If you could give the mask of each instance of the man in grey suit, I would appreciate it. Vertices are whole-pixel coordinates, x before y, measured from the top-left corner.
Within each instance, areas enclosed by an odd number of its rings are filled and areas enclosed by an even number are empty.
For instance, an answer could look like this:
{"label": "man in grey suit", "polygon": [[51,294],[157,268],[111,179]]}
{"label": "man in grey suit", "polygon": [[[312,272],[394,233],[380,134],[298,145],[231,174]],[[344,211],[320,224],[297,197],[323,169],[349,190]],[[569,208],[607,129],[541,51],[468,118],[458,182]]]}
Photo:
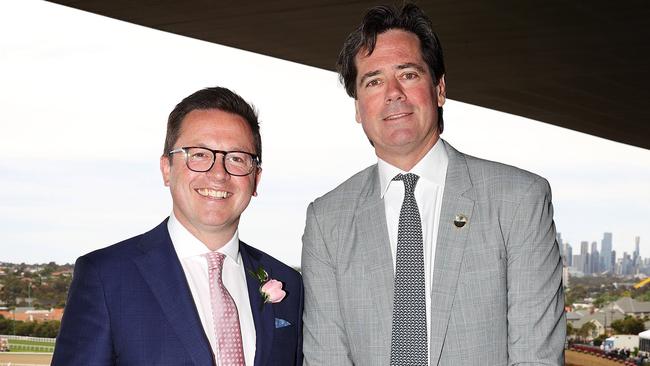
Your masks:
{"label": "man in grey suit", "polygon": [[562,365],[566,325],[563,306],[562,265],[555,237],[550,188],[546,179],[517,168],[465,155],[440,138],[443,128],[442,109],[446,95],[445,69],[440,45],[429,20],[416,5],[408,4],[401,8],[376,7],[369,10],[360,26],[347,38],[338,60],[340,76],[349,95],[355,99],[356,116],[376,152],[378,163],[366,168],[309,205],[303,241],[302,268],[305,286],[304,333],[304,365]]}

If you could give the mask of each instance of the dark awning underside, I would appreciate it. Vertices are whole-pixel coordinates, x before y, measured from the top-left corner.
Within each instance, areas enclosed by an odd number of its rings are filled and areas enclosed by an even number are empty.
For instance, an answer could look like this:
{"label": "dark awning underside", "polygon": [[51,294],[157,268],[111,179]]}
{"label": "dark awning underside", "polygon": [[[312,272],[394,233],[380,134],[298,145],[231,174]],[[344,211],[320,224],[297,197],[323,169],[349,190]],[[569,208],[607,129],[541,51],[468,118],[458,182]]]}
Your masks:
{"label": "dark awning underside", "polygon": [[[448,98],[522,116],[617,141],[650,149],[650,95],[648,91],[650,52],[650,4],[646,1],[560,1],[508,0],[496,2],[473,0],[443,1],[417,1],[431,18],[444,46],[447,69]],[[54,2],[144,26],[326,69],[333,70],[336,57],[346,35],[358,24],[365,9],[379,3],[371,1],[306,0],[302,1],[272,0],[254,2],[238,1],[182,0],[56,0]]]}

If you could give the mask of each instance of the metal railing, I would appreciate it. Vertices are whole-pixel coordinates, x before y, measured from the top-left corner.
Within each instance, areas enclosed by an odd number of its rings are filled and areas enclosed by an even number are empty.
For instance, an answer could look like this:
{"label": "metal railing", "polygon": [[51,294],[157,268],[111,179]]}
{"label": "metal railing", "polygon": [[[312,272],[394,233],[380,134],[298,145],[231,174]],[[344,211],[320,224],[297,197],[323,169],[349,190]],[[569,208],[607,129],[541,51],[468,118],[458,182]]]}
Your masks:
{"label": "metal railing", "polygon": [[0,338],[4,338],[10,340],[16,340],[29,341],[45,343],[50,343],[55,344],[56,338],[31,337],[26,336],[4,335],[0,335]]}
{"label": "metal railing", "polygon": [[54,351],[54,346],[50,346],[32,345],[21,344],[11,343],[10,346],[10,350],[13,352],[38,352],[53,353]]}

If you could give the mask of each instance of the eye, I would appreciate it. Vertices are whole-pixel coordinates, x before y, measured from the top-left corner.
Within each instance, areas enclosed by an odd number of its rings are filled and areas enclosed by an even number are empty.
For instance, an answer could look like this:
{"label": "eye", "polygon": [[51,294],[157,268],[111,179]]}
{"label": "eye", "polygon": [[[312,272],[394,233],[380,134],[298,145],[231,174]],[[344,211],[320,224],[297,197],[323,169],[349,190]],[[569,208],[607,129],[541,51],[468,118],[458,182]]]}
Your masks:
{"label": "eye", "polygon": [[367,82],[365,86],[366,88],[371,87],[377,86],[381,84],[381,80],[379,79],[371,79],[371,80]]}
{"label": "eye", "polygon": [[252,164],[252,158],[248,155],[244,153],[236,152],[231,152],[226,155],[226,159],[228,164],[232,164],[242,166],[247,166]]}
{"label": "eye", "polygon": [[419,75],[415,72],[409,71],[411,72],[406,72],[402,74],[402,78],[408,80],[413,80],[419,78]]}
{"label": "eye", "polygon": [[189,153],[189,158],[192,160],[203,160],[209,158],[207,153],[202,151],[193,151]]}
{"label": "eye", "polygon": [[234,155],[229,155],[228,158],[228,160],[234,163],[242,163],[244,160],[242,156]]}

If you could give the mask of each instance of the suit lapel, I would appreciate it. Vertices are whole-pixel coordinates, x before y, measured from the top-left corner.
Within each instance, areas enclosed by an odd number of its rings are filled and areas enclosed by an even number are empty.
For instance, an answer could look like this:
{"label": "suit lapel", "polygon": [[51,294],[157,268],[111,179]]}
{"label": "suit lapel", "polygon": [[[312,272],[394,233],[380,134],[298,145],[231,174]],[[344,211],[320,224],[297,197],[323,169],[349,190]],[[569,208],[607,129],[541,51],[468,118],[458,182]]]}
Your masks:
{"label": "suit lapel", "polygon": [[[448,144],[444,143],[449,159],[442,204],[436,247],[435,261],[433,270],[431,318],[431,346],[430,350],[431,364],[438,364],[449,321],[452,306],[455,294],[465,245],[469,231],[471,227],[475,196],[465,157]],[[455,215],[464,214],[469,222],[459,229],[454,223]]]}
{"label": "suit lapel", "polygon": [[179,339],[196,365],[212,365],[214,361],[213,355],[199,317],[188,285],[183,271],[170,239],[167,229],[167,219],[157,227],[144,235],[141,241],[138,245],[143,254],[133,259],[142,276],[149,286],[161,309]]}
{"label": "suit lapel", "polygon": [[[260,284],[258,280],[248,273],[249,270],[254,271],[260,267],[264,267],[261,262],[261,258],[259,254],[254,252],[244,243],[240,241],[240,252],[246,273],[246,279],[250,304],[256,331],[256,348],[254,366],[267,365],[273,342],[275,322],[273,306],[269,304],[264,304],[259,289]],[[268,273],[271,278],[273,276],[269,268],[264,268]]]}
{"label": "suit lapel", "polygon": [[377,312],[376,316],[380,323],[380,333],[388,335],[387,340],[389,346],[392,323],[394,274],[392,257],[386,220],[384,203],[381,198],[377,167],[375,164],[374,169],[370,172],[368,181],[361,195],[363,199],[360,203],[356,217],[355,236],[362,239],[357,241],[359,256],[364,259],[364,278],[372,296],[371,300],[375,305]]}

